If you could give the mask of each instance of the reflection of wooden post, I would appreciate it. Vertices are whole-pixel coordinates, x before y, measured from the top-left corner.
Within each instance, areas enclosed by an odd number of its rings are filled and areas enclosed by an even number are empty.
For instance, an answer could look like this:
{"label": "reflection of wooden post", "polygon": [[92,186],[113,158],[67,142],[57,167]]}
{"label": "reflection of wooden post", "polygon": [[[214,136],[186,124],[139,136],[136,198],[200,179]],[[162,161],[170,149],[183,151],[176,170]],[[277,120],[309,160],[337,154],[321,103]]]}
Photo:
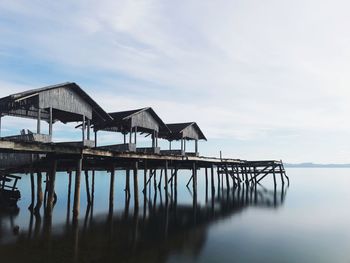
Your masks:
{"label": "reflection of wooden post", "polygon": [[43,199],[42,182],[42,176],[41,172],[38,172],[37,175],[37,202],[35,208],[35,213],[39,213],[40,209],[42,205]]}
{"label": "reflection of wooden post", "polygon": [[54,200],[54,195],[55,181],[57,165],[57,161],[58,160],[54,159],[52,165],[49,175],[49,187],[48,192],[47,209],[47,216],[50,217],[52,216],[52,212]]}
{"label": "reflection of wooden post", "polygon": [[82,155],[77,162],[76,172],[75,181],[74,197],[73,208],[73,222],[77,222],[79,214],[80,204],[80,183],[81,179],[82,163]]}
{"label": "reflection of wooden post", "polygon": [[135,162],[134,171],[134,197],[135,209],[138,209],[139,205],[138,194],[138,162]]}

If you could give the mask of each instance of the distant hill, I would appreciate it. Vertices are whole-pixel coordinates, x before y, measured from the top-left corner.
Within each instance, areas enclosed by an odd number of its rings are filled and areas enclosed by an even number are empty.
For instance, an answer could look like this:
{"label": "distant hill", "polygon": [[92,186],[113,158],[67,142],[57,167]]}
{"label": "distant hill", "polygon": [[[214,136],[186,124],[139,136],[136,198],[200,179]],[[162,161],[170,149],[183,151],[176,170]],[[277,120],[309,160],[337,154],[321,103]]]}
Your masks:
{"label": "distant hill", "polygon": [[325,164],[307,163],[297,163],[299,164],[284,163],[284,166],[290,168],[350,168],[350,164]]}

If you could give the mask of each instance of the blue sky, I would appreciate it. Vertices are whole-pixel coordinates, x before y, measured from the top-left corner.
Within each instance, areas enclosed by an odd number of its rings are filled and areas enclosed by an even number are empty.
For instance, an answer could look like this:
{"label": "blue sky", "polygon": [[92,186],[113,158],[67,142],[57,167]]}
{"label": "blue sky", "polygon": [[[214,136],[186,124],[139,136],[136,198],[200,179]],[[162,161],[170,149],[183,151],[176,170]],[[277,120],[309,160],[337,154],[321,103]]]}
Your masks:
{"label": "blue sky", "polygon": [[[226,157],[248,159],[282,159],[289,162],[350,162],[349,124],[350,102],[350,49],[349,18],[350,2],[338,0],[331,1],[319,0],[271,1],[245,0],[237,1],[215,0],[158,1],[154,0],[58,1],[37,1],[1,0],[0,5],[0,89],[2,97],[17,91],[68,81],[77,82],[108,111],[113,111],[152,106],[166,122],[197,121],[208,138],[208,142],[201,143],[200,148],[202,154],[217,156],[220,149]],[[30,127],[35,127],[35,123],[6,117],[3,122],[4,134],[18,132],[24,123]],[[73,136],[62,125],[55,125],[56,139],[66,139]],[[118,140],[113,134],[107,134],[105,141]]]}

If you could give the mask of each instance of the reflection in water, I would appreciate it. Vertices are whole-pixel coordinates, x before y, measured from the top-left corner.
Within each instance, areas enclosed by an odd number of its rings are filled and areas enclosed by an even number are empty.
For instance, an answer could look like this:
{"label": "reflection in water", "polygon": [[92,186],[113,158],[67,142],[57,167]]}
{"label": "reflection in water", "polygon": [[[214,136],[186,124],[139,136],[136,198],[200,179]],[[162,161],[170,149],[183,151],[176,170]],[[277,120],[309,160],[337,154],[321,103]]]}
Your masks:
{"label": "reflection in water", "polygon": [[[70,214],[71,210],[71,173],[69,173],[67,199],[67,214],[64,226],[52,224],[52,213],[47,211],[54,203],[49,202],[53,197],[48,198],[44,203],[45,209],[43,219],[40,213],[42,195],[41,184],[38,184],[38,201],[32,213],[30,213],[28,230],[22,232],[11,241],[7,237],[14,236],[9,230],[14,231],[16,227],[13,223],[14,214],[0,215],[0,243],[4,243],[2,239],[6,239],[6,243],[0,246],[0,252],[2,259],[11,259],[11,262],[105,262],[166,262],[171,254],[178,253],[186,253],[194,257],[199,255],[206,242],[208,228],[211,223],[233,216],[252,206],[267,208],[275,208],[281,205],[284,201],[286,189],[282,186],[281,190],[269,190],[260,185],[250,185],[240,184],[227,189],[219,181],[217,191],[213,186],[210,192],[206,183],[204,205],[197,202],[197,193],[192,194],[193,200],[192,204],[177,204],[177,182],[171,185],[168,193],[161,191],[161,187],[154,182],[154,188],[150,187],[144,189],[143,209],[139,209],[138,202],[135,201],[134,209],[130,209],[130,194],[127,188],[125,192],[125,209],[120,213],[113,212],[113,198],[110,199],[108,213],[104,215],[93,216],[94,198],[94,183],[92,185],[90,196],[91,200],[86,207],[85,216],[82,220],[71,222]],[[114,183],[114,172],[109,179]],[[54,178],[49,176],[49,180],[54,184]],[[42,174],[37,174],[38,182],[41,178]],[[109,190],[114,195],[114,188]],[[94,173],[91,180],[94,182]],[[4,221],[10,222],[9,226]],[[207,177],[206,182],[210,181]]]}

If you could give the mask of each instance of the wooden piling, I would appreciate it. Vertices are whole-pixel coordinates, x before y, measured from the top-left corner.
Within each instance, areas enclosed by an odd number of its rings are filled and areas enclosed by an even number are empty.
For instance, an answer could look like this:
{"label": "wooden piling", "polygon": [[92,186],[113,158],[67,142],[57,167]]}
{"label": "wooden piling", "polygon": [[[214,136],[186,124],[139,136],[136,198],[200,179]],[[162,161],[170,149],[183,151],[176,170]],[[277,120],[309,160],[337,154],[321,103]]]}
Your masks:
{"label": "wooden piling", "polygon": [[116,167],[112,166],[111,171],[110,184],[109,201],[109,214],[111,215],[113,213],[114,205],[114,186],[115,182],[114,184],[115,178],[115,168]]}
{"label": "wooden piling", "polygon": [[165,187],[164,185],[165,192],[165,196],[166,204],[167,206],[168,200],[168,163],[169,162],[165,161],[164,172],[164,181]]}
{"label": "wooden piling", "polygon": [[133,179],[134,183],[134,204],[135,210],[138,210],[139,206],[138,189],[138,162],[135,162],[134,167],[134,181]]}
{"label": "wooden piling", "polygon": [[35,207],[34,210],[36,214],[40,212],[40,209],[42,205],[43,199],[42,181],[42,174],[43,173],[39,172],[37,174],[37,202]]}
{"label": "wooden piling", "polygon": [[30,174],[31,190],[31,203],[28,208],[32,213],[33,211],[35,199],[35,191],[34,178],[34,174],[32,171]]}
{"label": "wooden piling", "polygon": [[89,177],[88,170],[85,170],[85,182],[86,188],[87,200],[87,204],[90,205],[91,205],[91,197],[90,190],[89,181]]}
{"label": "wooden piling", "polygon": [[47,217],[51,217],[52,215],[53,206],[54,202],[55,181],[57,165],[57,161],[58,160],[54,159],[50,168],[49,179],[48,196],[46,210],[46,215]]}
{"label": "wooden piling", "polygon": [[77,160],[77,164],[75,178],[74,198],[73,205],[73,222],[76,223],[78,219],[80,207],[80,184],[81,180],[82,164],[82,156],[81,158]]}

